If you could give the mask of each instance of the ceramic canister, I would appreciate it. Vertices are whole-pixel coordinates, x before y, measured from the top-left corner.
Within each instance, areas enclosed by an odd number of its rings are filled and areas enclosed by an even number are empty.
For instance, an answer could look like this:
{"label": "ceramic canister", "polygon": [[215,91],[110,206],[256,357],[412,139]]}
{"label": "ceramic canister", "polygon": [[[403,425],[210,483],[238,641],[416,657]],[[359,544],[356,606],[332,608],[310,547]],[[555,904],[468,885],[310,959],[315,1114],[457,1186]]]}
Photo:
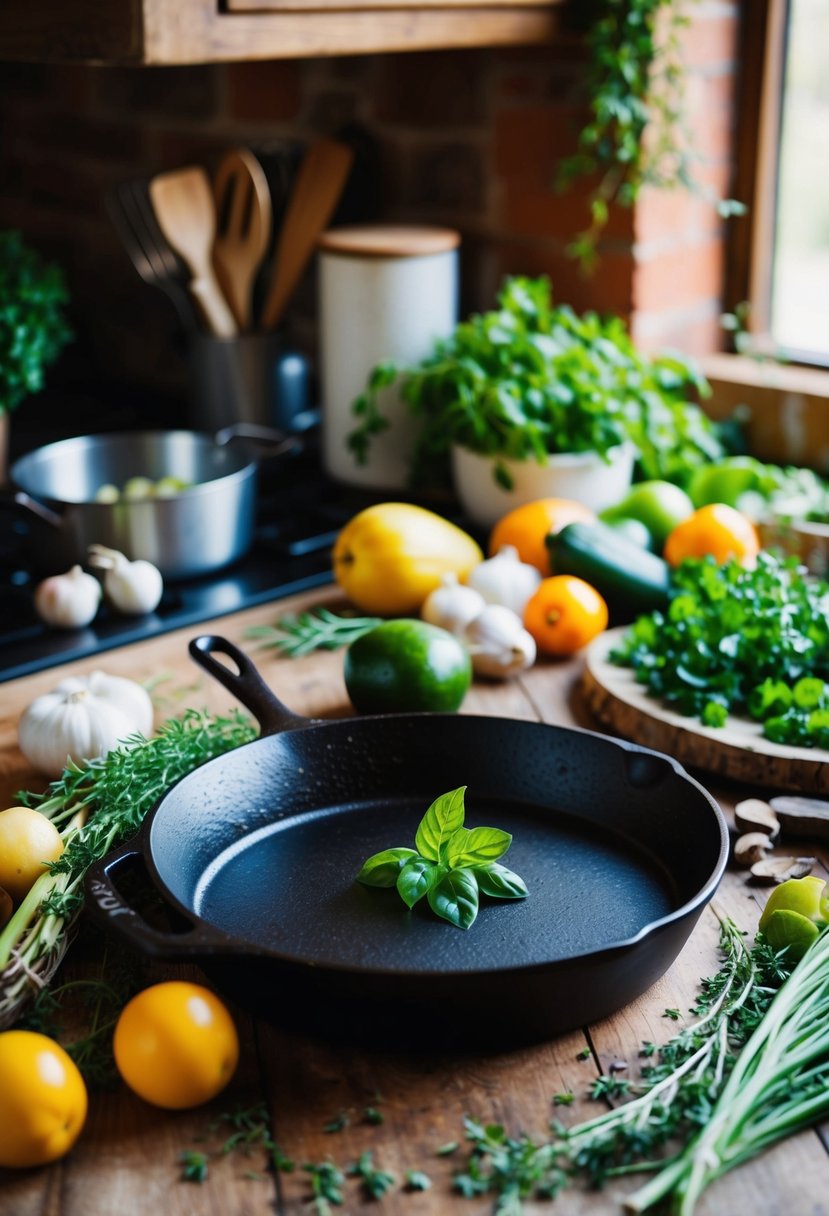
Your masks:
{"label": "ceramic canister", "polygon": [[435,339],[449,335],[457,322],[459,233],[446,228],[380,225],[335,228],[322,235],[319,249],[322,406],[322,457],[326,473],[344,483],[384,490],[403,489],[407,484],[416,426],[394,386],[380,390],[378,405],[390,427],[371,440],[367,461],[361,465],[346,441],[359,422],[353,411],[354,400],[364,391],[371,369],[386,360],[402,365],[414,365],[431,351]]}

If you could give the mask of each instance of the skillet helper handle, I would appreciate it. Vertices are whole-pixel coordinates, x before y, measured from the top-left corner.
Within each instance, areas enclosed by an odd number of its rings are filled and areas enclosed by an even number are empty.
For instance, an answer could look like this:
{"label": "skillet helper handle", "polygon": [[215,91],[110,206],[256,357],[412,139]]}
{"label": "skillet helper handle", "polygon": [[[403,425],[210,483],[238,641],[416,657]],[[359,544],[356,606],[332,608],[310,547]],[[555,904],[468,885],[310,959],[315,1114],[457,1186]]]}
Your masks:
{"label": "skillet helper handle", "polygon": [[256,423],[244,422],[236,422],[222,429],[214,435],[214,442],[219,446],[224,446],[235,440],[243,440],[261,445],[271,457],[301,450],[306,444],[298,435],[287,435],[275,428]]}
{"label": "skillet helper handle", "polygon": [[[218,681],[252,713],[258,722],[263,736],[273,734],[307,724],[309,719],[291,712],[275,695],[265,682],[248,656],[228,640],[217,635],[199,635],[189,642],[189,652],[194,661]],[[236,666],[237,672],[212,656],[216,653],[223,654],[231,659]]]}
{"label": "skillet helper handle", "polygon": [[142,856],[140,846],[131,840],[126,842],[102,859],[91,866],[86,877],[87,909],[103,927],[125,937],[132,946],[154,957],[171,961],[185,961],[224,952],[230,941],[220,932],[207,926],[195,926],[184,933],[166,932],[149,925],[143,918],[119,893],[114,880],[116,874]]}

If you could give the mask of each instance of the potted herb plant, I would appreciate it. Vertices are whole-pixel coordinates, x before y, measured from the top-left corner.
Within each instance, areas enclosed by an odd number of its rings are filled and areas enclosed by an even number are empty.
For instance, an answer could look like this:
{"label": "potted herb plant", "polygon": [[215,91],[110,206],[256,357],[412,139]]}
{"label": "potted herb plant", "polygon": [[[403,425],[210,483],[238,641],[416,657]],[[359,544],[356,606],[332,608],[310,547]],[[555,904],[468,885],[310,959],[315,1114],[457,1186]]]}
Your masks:
{"label": "potted herb plant", "polygon": [[514,506],[545,496],[573,497],[598,511],[621,498],[634,475],[682,482],[698,466],[724,454],[714,425],[689,398],[709,392],[707,384],[688,362],[677,356],[648,357],[636,349],[622,320],[553,305],[549,280],[518,277],[506,281],[495,310],[462,321],[448,338],[437,341],[430,355],[413,368],[384,364],[373,370],[366,392],[353,404],[358,423],[348,440],[357,461],[364,459],[373,436],[389,425],[379,408],[378,391],[395,381],[420,427],[413,453],[412,484],[429,486],[451,475],[460,503],[473,522],[485,527]]}
{"label": "potted herb plant", "polygon": [[8,436],[9,415],[25,398],[43,389],[45,368],[54,361],[72,336],[63,312],[68,298],[61,268],[47,263],[25,243],[20,233],[12,230],[0,232],[0,481],[5,477]]}

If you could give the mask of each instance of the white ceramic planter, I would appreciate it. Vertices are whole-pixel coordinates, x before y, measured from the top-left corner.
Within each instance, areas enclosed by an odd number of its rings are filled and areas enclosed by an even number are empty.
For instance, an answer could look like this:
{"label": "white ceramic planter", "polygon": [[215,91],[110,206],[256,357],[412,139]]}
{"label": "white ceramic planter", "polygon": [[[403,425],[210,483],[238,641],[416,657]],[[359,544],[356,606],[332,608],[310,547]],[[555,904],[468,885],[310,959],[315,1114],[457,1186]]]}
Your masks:
{"label": "white ceramic planter", "polygon": [[452,468],[456,494],[467,518],[479,527],[488,528],[509,511],[522,504],[546,497],[555,497],[575,500],[597,512],[619,501],[631,485],[635,453],[631,445],[622,445],[610,451],[608,461],[594,452],[551,454],[544,465],[533,459],[522,461],[507,459],[501,461],[513,479],[513,489],[506,490],[496,483],[493,473],[494,459],[457,446],[452,449]]}

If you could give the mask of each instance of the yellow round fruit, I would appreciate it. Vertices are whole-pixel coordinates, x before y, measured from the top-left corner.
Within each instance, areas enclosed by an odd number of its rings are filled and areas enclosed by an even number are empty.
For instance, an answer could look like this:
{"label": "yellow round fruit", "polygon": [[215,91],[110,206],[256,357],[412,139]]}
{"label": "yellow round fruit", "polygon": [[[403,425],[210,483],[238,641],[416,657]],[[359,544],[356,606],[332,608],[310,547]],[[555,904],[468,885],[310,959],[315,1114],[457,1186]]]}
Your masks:
{"label": "yellow round fruit", "polygon": [[350,601],[363,612],[381,616],[416,616],[429,593],[439,586],[443,575],[452,572],[461,580],[484,558],[481,548],[468,534],[440,516],[421,507],[402,503],[382,503],[361,511],[343,528],[336,540],[333,553],[333,567],[335,579]]}
{"label": "yellow round fruit", "polygon": [[59,1044],[41,1034],[20,1029],[0,1033],[0,1167],[25,1168],[47,1164],[61,1157],[71,1149],[84,1125],[88,1105],[86,1087],[77,1066]]}
{"label": "yellow round fruit", "polygon": [[39,876],[47,870],[48,863],[56,861],[63,851],[63,842],[58,831],[52,822],[37,810],[21,806],[16,806],[0,812],[0,886],[6,890],[15,902],[21,901]]}
{"label": "yellow round fruit", "polygon": [[222,1090],[230,1080],[238,1063],[239,1041],[232,1017],[218,997],[202,986],[182,981],[167,981],[152,986],[137,994],[122,1010],[114,1032],[113,1050],[117,1067],[126,1084],[137,1094],[151,1104],[167,1109],[187,1109],[207,1102]]}

